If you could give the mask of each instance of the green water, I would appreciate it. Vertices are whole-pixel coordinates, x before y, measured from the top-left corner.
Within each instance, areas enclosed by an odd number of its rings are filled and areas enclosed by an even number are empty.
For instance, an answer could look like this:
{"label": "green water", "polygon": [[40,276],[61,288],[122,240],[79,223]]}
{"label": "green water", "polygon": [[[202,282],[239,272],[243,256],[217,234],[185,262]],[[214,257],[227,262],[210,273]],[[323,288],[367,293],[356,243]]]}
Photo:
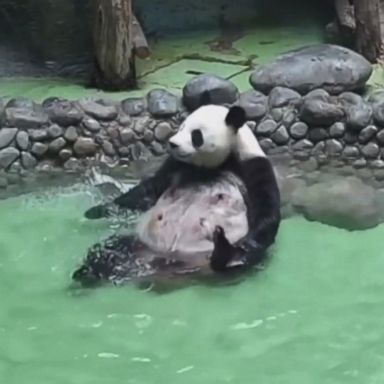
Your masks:
{"label": "green water", "polygon": [[235,286],[225,287],[193,287],[162,295],[139,291],[130,287],[97,289],[80,294],[68,289],[69,275],[90,244],[112,231],[106,222],[87,222],[82,219],[82,211],[92,203],[91,195],[80,191],[53,191],[56,197],[15,198],[0,202],[0,384],[102,384],[223,383],[304,384],[349,383],[382,384],[384,379],[384,252],[383,248],[384,226],[366,232],[352,233],[296,218],[283,221],[273,259],[267,269]]}

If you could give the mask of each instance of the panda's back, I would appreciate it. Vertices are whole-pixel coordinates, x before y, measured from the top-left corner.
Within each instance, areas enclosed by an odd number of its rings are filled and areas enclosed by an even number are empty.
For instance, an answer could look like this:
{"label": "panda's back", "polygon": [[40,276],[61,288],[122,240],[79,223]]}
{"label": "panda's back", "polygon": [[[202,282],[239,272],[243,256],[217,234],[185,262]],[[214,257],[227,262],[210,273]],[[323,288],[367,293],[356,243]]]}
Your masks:
{"label": "panda's back", "polygon": [[230,242],[236,242],[247,234],[248,230],[247,208],[244,199],[244,187],[242,181],[234,174],[230,172],[224,172],[214,182],[210,181],[195,183],[185,186],[172,185],[159,199],[154,207],[144,214],[137,226],[137,230],[140,240],[153,250],[162,253],[174,253],[188,255],[199,253],[203,254],[213,250],[212,236],[215,226],[219,225],[224,228],[227,237]]}

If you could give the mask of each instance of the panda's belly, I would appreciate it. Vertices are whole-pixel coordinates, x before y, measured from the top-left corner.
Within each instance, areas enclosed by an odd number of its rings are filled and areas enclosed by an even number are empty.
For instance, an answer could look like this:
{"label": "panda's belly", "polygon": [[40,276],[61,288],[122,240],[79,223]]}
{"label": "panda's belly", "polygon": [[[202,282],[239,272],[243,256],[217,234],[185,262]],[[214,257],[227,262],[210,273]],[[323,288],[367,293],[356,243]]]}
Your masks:
{"label": "panda's belly", "polygon": [[212,251],[213,247],[212,235],[216,225],[220,225],[224,230],[228,239],[232,244],[247,234],[248,230],[247,209],[238,184],[225,180],[219,183],[190,188],[171,188],[162,195],[155,206],[143,215],[137,227],[137,231],[141,241],[155,251],[166,253],[174,252],[188,254]]}

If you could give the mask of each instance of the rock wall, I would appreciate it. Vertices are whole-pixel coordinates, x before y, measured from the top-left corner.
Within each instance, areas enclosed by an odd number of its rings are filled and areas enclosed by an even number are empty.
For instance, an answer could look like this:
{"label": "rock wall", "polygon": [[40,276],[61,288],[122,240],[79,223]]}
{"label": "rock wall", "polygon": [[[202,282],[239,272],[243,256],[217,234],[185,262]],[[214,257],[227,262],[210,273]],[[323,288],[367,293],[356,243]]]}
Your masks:
{"label": "rock wall", "polygon": [[[345,165],[355,170],[368,169],[379,182],[384,181],[384,89],[366,98],[353,91],[353,81],[361,88],[361,82],[367,71],[360,63],[360,70],[347,83],[344,76],[334,88],[330,87],[331,81],[326,82],[328,91],[320,87],[304,92],[274,84],[269,92],[252,89],[242,93],[231,82],[212,75],[200,75],[189,81],[184,88],[182,96],[176,95],[162,89],[153,90],[144,97],[117,102],[101,99],[85,99],[74,101],[52,98],[45,100],[41,105],[24,98],[19,98],[0,103],[0,187],[4,188],[37,172],[77,172],[94,164],[107,168],[127,165],[137,160],[147,160],[152,157],[164,154],[166,142],[190,111],[198,107],[199,96],[205,91],[209,92],[214,103],[227,105],[236,104],[242,105],[247,112],[248,122],[266,152],[270,155],[288,153],[292,162],[301,162],[308,173],[331,163],[336,166]],[[251,83],[258,83],[253,73]],[[335,69],[340,72],[340,65]]]}

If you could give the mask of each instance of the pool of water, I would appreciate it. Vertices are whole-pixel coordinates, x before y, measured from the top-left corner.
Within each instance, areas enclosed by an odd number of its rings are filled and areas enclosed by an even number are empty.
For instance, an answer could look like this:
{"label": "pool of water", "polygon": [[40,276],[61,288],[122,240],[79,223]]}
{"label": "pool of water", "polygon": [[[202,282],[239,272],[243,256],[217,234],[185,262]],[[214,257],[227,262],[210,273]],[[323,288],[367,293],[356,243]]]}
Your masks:
{"label": "pool of water", "polygon": [[113,231],[106,222],[87,222],[82,217],[83,211],[92,204],[93,198],[86,190],[77,188],[68,190],[52,190],[43,196],[32,195],[0,201],[0,384],[102,384],[223,383],[306,384],[347,383],[382,384],[384,380],[384,251],[383,247],[384,225],[368,231],[352,233],[295,217],[285,220],[282,224],[272,260],[266,269],[236,285],[223,287],[191,287],[161,295],[137,290],[132,287],[106,288],[81,292],[69,289],[70,275],[89,245]]}

